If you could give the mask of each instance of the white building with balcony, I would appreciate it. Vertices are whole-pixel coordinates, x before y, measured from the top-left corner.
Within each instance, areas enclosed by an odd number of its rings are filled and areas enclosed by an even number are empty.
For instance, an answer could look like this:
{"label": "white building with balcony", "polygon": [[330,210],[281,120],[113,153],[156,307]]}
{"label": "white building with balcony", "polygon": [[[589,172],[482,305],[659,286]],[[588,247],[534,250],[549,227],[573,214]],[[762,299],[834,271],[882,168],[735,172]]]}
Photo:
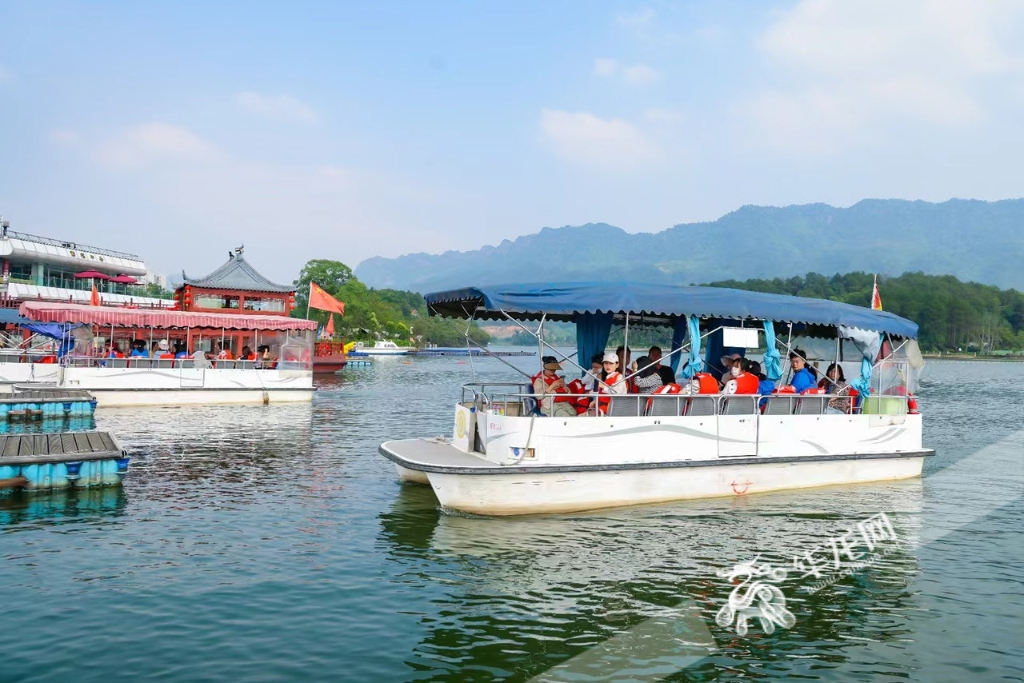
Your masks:
{"label": "white building with balcony", "polygon": [[10,231],[6,221],[0,225],[0,259],[2,263],[2,280],[0,284],[0,296],[8,306],[26,300],[36,300],[89,303],[93,286],[97,289],[102,303],[106,305],[137,305],[141,307],[169,307],[173,305],[173,299],[161,299],[146,295],[147,268],[140,256],[77,243]]}

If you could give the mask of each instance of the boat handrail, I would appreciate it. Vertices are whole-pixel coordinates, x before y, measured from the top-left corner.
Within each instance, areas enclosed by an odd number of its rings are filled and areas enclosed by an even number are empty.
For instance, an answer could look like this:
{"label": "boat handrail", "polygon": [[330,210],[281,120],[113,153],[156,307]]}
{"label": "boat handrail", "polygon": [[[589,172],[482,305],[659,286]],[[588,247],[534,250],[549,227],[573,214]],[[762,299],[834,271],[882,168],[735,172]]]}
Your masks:
{"label": "boat handrail", "polygon": [[[770,394],[613,394],[597,393],[536,395],[528,392],[486,393],[472,389],[473,385],[465,385],[462,403],[466,403],[465,390],[473,391],[473,403],[479,397],[494,410],[503,415],[514,415],[509,410],[510,405],[524,406],[524,402],[544,403],[562,401],[578,402],[578,399],[587,399],[589,403],[587,410],[576,417],[613,416],[619,417],[705,415],[709,417],[719,415],[760,415],[765,416],[794,414],[801,415],[823,415],[833,399],[852,399],[850,415],[880,413],[884,405],[886,410],[894,410],[897,415],[907,415],[913,396],[905,394],[874,394],[856,397],[846,394],[809,393],[805,394],[776,393]],[[616,411],[607,415],[597,415],[595,406],[604,402],[630,405],[625,412]],[[662,406],[675,403],[674,409],[668,412],[652,411],[655,402]]]}
{"label": "boat handrail", "polygon": [[[112,358],[101,356],[66,355],[61,360],[61,364],[68,367],[100,367],[150,369],[194,369],[194,361],[193,357],[179,358],[146,358],[142,357]],[[264,367],[265,363],[258,361],[215,359],[208,359],[209,369],[266,370],[312,370],[312,361],[292,360],[274,360],[271,367]]]}

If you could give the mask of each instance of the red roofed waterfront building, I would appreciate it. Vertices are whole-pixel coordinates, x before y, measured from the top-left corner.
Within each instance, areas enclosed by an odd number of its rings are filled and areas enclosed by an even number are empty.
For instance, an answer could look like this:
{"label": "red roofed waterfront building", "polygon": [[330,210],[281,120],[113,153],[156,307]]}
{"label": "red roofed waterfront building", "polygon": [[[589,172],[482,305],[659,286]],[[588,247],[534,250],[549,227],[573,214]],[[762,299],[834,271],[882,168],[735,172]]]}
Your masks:
{"label": "red roofed waterfront building", "polygon": [[259,273],[244,259],[242,246],[229,253],[229,260],[217,270],[202,278],[190,278],[182,272],[183,283],[175,290],[175,300],[179,310],[228,314],[235,313],[250,315],[267,315],[288,316],[295,307],[295,292],[293,286],[276,284]]}

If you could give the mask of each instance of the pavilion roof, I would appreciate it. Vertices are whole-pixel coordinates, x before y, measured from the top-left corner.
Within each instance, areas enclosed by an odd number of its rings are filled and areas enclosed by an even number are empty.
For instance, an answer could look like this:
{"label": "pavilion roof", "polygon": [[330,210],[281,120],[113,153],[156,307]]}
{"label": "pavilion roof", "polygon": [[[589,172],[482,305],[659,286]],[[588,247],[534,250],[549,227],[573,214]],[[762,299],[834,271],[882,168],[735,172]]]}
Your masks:
{"label": "pavilion roof", "polygon": [[183,284],[201,288],[231,290],[282,293],[290,293],[294,291],[294,286],[274,283],[255,270],[243,257],[243,248],[239,247],[233,253],[229,253],[229,260],[217,270],[202,278],[190,278],[182,271]]}

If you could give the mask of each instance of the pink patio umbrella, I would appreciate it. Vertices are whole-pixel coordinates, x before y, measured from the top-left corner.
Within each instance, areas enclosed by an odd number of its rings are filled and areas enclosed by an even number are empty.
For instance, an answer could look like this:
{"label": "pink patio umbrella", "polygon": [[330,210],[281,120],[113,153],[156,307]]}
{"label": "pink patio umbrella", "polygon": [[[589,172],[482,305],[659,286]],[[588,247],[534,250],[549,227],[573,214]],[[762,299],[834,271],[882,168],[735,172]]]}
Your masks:
{"label": "pink patio umbrella", "polygon": [[110,280],[112,276],[93,270],[80,272],[75,274],[75,278],[90,278],[106,280]]}

